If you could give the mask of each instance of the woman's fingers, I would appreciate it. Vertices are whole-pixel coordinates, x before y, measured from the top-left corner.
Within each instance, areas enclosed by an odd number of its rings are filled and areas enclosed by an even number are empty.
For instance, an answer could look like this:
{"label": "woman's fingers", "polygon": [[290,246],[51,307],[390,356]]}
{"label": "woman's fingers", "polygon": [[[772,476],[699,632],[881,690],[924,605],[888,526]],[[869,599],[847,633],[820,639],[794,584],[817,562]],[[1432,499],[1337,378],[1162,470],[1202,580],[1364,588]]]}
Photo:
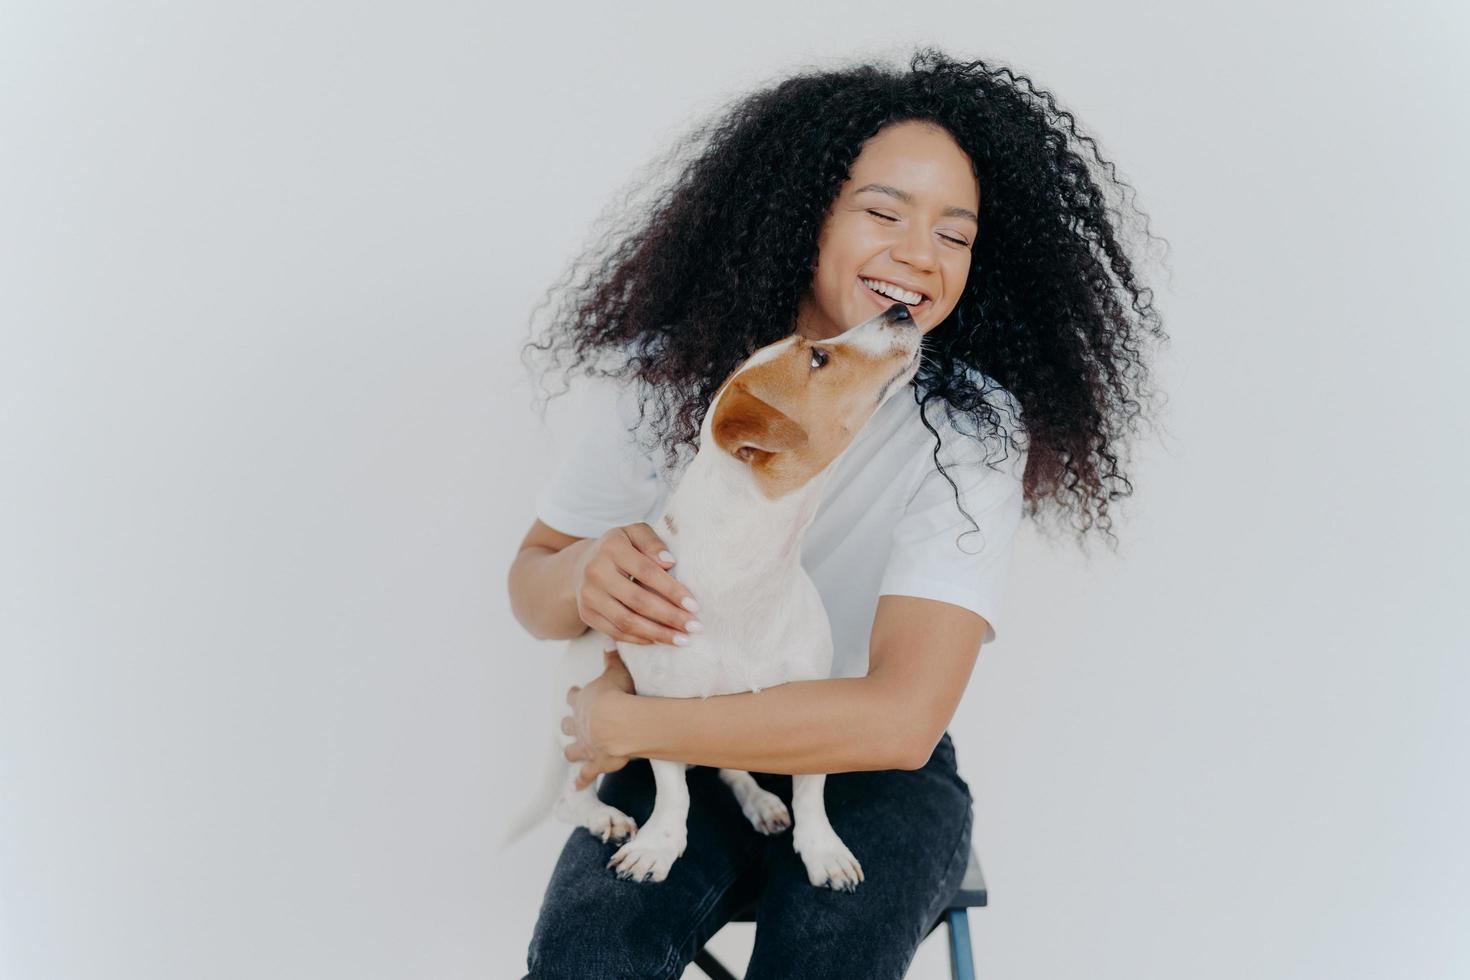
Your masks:
{"label": "woman's fingers", "polygon": [[563,716],[560,723],[561,731],[566,735],[576,736],[575,722],[571,716]]}
{"label": "woman's fingers", "polygon": [[615,556],[620,571],[626,576],[631,576],[661,598],[678,616],[677,622],[681,622],[689,616],[691,610],[685,600],[697,606],[687,588],[661,566],[636,549],[630,549]]}
{"label": "woman's fingers", "polygon": [[568,689],[566,697],[566,702],[571,706],[575,707],[577,694],[580,690],[580,686],[573,686]]}
{"label": "woman's fingers", "polygon": [[[675,564],[675,558],[664,543],[645,521],[623,527],[627,540],[642,554],[658,573],[665,575],[677,590],[683,590],[680,595],[671,597],[677,603],[687,591],[675,580],[663,570]],[[650,581],[654,580],[650,571]]]}
{"label": "woman's fingers", "polygon": [[623,606],[630,623],[630,631],[666,645],[681,645],[679,638],[686,644],[690,635],[688,623],[696,619],[686,611],[677,609],[671,604],[638,582],[623,579],[620,583],[614,583],[608,590]]}
{"label": "woman's fingers", "polygon": [[595,581],[619,606],[601,613],[625,633],[633,634],[664,644],[675,645],[675,638],[679,636],[688,637],[688,624],[696,618],[686,610],[679,608],[648,587],[642,579],[635,581],[620,572]]}
{"label": "woman's fingers", "polygon": [[650,644],[654,641],[625,632],[605,616],[595,610],[589,608],[584,615],[584,619],[590,626],[615,637],[619,641],[633,644],[644,645]]}
{"label": "woman's fingers", "polygon": [[614,640],[642,644],[686,645],[691,632],[697,633],[702,627],[692,615],[699,608],[688,589],[665,570],[674,564],[666,545],[645,522],[611,528],[578,567],[578,611],[584,622]]}
{"label": "woman's fingers", "polygon": [[[614,557],[621,572],[636,579],[670,604],[677,618],[653,617],[681,627],[688,613],[697,611],[698,605],[688,588],[666,570],[675,563],[665,544],[645,522],[624,527],[631,548],[614,551]],[[670,556],[668,560],[660,558],[661,554]]]}
{"label": "woman's fingers", "polygon": [[588,610],[585,620],[621,641],[646,645],[653,643],[677,645],[674,639],[676,632],[665,625],[635,611],[634,607],[646,604],[643,597],[652,595],[640,585],[614,574],[611,580],[599,584],[606,594],[606,602]]}

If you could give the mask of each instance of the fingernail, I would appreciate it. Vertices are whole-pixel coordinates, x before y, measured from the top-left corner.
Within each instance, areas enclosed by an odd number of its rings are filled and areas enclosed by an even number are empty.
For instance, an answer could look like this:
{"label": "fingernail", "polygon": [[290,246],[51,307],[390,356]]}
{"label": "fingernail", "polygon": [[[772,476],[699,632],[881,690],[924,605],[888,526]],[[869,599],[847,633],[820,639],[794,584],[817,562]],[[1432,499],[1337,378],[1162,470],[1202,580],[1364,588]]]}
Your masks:
{"label": "fingernail", "polygon": [[682,634],[676,634],[674,638],[674,642],[676,645],[685,646],[689,643],[689,638]]}
{"label": "fingernail", "polygon": [[698,632],[703,630],[704,628],[703,624],[697,620],[691,620],[686,623],[685,630],[692,632]]}
{"label": "fingernail", "polygon": [[659,559],[665,562],[672,563],[675,561],[675,557],[669,552],[665,550],[659,554]]}
{"label": "fingernail", "polygon": [[682,601],[682,605],[691,612],[697,612],[699,608],[698,603],[691,597],[685,597]]}

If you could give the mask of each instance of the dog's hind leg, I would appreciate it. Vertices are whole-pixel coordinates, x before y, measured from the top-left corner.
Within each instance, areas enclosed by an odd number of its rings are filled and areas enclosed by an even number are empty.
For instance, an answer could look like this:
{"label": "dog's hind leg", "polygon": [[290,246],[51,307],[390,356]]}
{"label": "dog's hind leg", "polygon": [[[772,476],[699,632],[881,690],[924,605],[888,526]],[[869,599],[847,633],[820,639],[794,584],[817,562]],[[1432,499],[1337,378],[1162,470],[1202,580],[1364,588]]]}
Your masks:
{"label": "dog's hind leg", "polygon": [[748,771],[732,769],[719,769],[719,778],[731,789],[747,819],[758,832],[768,835],[778,833],[790,827],[792,822],[788,808],[777,795],[762,788]]}
{"label": "dog's hind leg", "polygon": [[616,869],[619,878],[660,882],[666,878],[672,865],[683,852],[687,842],[687,822],[690,800],[685,774],[686,763],[651,759],[650,763],[656,783],[656,796],[654,808],[645,824],[635,837],[622,846],[609,862],[608,867]]}
{"label": "dog's hind leg", "polygon": [[793,832],[793,848],[801,857],[808,873],[809,881],[815,886],[828,886],[835,890],[854,891],[864,876],[859,863],[833,829],[825,811],[824,790],[826,776],[822,774],[799,774],[793,776],[793,806],[795,825]]}
{"label": "dog's hind leg", "polygon": [[584,827],[605,842],[611,840],[622,840],[637,833],[636,821],[619,810],[601,801],[596,795],[594,782],[579,790],[576,786],[576,781],[581,768],[581,763],[570,765],[561,795],[552,810],[556,818],[565,822]]}

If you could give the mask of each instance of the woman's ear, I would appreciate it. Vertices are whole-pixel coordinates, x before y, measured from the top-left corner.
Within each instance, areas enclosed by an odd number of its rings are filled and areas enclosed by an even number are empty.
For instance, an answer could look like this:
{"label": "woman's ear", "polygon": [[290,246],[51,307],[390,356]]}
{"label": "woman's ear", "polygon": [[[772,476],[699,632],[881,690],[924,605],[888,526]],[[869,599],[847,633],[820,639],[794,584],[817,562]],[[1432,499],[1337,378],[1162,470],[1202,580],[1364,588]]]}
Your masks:
{"label": "woman's ear", "polygon": [[806,443],[808,437],[804,429],[788,416],[753,394],[741,382],[735,381],[720,399],[711,429],[716,445],[743,461],[757,465],[777,453],[797,448]]}

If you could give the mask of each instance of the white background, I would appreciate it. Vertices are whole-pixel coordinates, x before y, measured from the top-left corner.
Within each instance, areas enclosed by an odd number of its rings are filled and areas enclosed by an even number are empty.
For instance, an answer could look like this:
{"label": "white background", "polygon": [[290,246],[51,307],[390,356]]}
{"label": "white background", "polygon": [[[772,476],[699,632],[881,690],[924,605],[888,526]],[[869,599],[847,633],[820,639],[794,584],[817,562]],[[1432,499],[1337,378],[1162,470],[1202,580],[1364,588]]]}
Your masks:
{"label": "white background", "polygon": [[[637,169],[708,111],[791,70],[865,56],[905,61],[915,42],[1016,66],[1078,113],[1171,244],[1166,271],[1147,271],[1174,342],[1156,363],[1169,399],[1164,436],[1139,445],[1117,553],[1051,544],[1022,529],[1003,637],[985,651],[952,729],[993,897],[972,919],[980,975],[995,978],[1450,978],[1470,974],[1466,693],[1467,412],[1460,378],[1467,366],[1467,16],[1460,4],[1194,3],[596,5],[47,3],[0,6],[0,973],[4,980],[219,978],[454,978],[519,976],[537,905],[566,829],[549,822],[507,857],[494,842],[539,765],[557,645],[533,642],[510,615],[504,579],[576,400],[556,399],[543,430],[518,353],[532,307]],[[911,977],[948,975],[939,938],[921,947]],[[753,927],[740,924],[714,942],[739,967]]]}

